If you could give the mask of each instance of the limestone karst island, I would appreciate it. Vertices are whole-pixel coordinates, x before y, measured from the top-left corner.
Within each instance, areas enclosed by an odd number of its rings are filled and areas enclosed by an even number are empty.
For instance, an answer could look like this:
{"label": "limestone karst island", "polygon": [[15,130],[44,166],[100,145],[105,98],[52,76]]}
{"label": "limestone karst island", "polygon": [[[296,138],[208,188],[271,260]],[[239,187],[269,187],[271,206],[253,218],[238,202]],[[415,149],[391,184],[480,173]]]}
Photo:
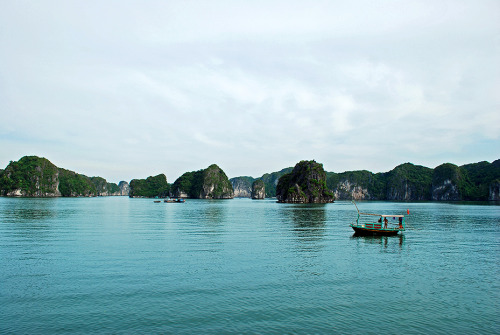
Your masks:
{"label": "limestone karst island", "polygon": [[496,160],[491,163],[485,161],[458,166],[451,163],[444,163],[434,169],[409,163],[404,163],[387,172],[375,173],[366,170],[337,173],[324,171],[323,165],[314,161],[301,161],[294,167],[288,167],[276,172],[267,173],[257,178],[246,176],[236,177],[229,179],[223,170],[215,164],[198,171],[186,172],[170,185],[165,174],[115,183],[109,182],[101,177],[90,177],[56,166],[47,159],[35,156],[26,156],[17,161],[11,161],[4,170],[0,169],[0,196],[15,197],[78,197],[101,196],[121,196],[154,198],[166,196],[199,199],[230,199],[236,197],[245,197],[255,199],[276,198],[278,202],[291,203],[328,203],[337,200],[439,201],[500,201],[500,160]]}
{"label": "limestone karst island", "polygon": [[282,176],[279,180],[276,189],[276,195],[278,202],[295,203],[328,203],[334,201],[334,193],[328,190],[326,182],[326,173],[323,168],[322,164],[317,163],[314,161],[302,161],[297,164],[291,172]]}

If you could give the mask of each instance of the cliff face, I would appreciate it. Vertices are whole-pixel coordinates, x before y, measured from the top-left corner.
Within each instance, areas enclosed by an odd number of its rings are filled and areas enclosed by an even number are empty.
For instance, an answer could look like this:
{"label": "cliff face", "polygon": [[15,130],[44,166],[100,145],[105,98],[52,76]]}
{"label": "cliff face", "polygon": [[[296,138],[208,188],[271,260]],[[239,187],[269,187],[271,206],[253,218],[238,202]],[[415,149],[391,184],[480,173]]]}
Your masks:
{"label": "cliff face", "polygon": [[440,185],[433,185],[432,190],[432,200],[437,201],[453,201],[460,200],[460,197],[457,185],[453,183],[452,179],[448,179],[443,181]]}
{"label": "cliff face", "polygon": [[113,183],[108,183],[104,178],[100,177],[91,177],[90,179],[96,188],[97,195],[100,196],[105,196],[120,195],[120,189],[117,184]]}
{"label": "cliff face", "polygon": [[488,200],[493,201],[500,201],[500,180],[495,180],[497,181],[492,182],[489,187],[489,195]]}
{"label": "cliff face", "polygon": [[279,178],[285,174],[291,172],[293,168],[289,167],[276,172],[268,173],[264,174],[259,178],[247,177],[247,176],[231,178],[230,181],[233,187],[235,197],[251,197],[252,191],[252,185],[255,180],[259,179],[264,182],[265,196],[267,198],[271,198],[276,196],[276,188]]}
{"label": "cliff face", "polygon": [[234,197],[234,193],[233,188],[226,175],[223,170],[219,168],[216,164],[213,164],[203,171],[202,187],[199,193],[199,199],[230,199]]}
{"label": "cliff face", "polygon": [[322,165],[314,161],[301,161],[296,165],[291,173],[283,175],[278,182],[276,190],[276,195],[278,202],[295,203],[328,203],[334,201],[334,194],[327,189],[326,178],[326,174]]}
{"label": "cliff face", "polygon": [[293,168],[292,167],[288,167],[279,171],[265,174],[261,177],[257,179],[259,179],[263,180],[265,186],[266,194],[266,198],[269,198],[276,197],[276,190],[279,179],[284,175],[288,173],[292,172]]}
{"label": "cliff face", "polygon": [[252,187],[251,198],[254,199],[265,199],[265,185],[263,180],[258,179],[253,182]]}
{"label": "cliff face", "polygon": [[201,199],[230,199],[234,197],[233,187],[223,170],[219,168],[216,164],[213,164],[206,169],[192,172],[187,172],[177,179],[172,186],[172,194],[176,197],[185,197]]}
{"label": "cliff face", "polygon": [[11,162],[4,171],[0,173],[0,195],[7,196],[46,197],[73,196],[86,196],[109,195],[110,192],[119,190],[117,184],[107,183],[105,179],[100,177],[94,177],[90,178],[72,171],[57,167],[45,158],[41,158],[36,156],[26,156],[15,162]]}
{"label": "cliff face", "polygon": [[430,195],[432,180],[432,169],[407,163],[405,163],[386,173],[379,173],[375,174],[366,170],[358,171],[350,171],[338,174],[334,173],[329,173],[327,183],[330,189],[333,189],[336,199],[347,200],[382,200],[403,201],[430,200]]}
{"label": "cliff face", "polygon": [[194,172],[187,172],[176,179],[171,188],[171,192],[172,196],[180,198],[185,198],[194,197],[194,194],[191,194],[193,187],[193,181],[196,174],[196,179],[200,179],[201,176],[200,173]]}
{"label": "cliff face", "polygon": [[431,199],[437,201],[453,201],[460,200],[462,197],[458,185],[463,177],[458,166],[452,164],[446,163],[448,164],[443,164],[435,168],[433,172],[432,190],[432,194]]}
{"label": "cliff face", "polygon": [[374,174],[371,172],[364,170],[359,171],[349,171],[337,174],[332,172],[327,172],[327,185],[329,189],[333,190],[336,200],[375,200],[385,196],[385,183],[382,174]]}
{"label": "cliff face", "polygon": [[119,191],[119,192],[113,194],[113,195],[122,196],[129,196],[130,186],[129,188],[129,183],[125,181],[120,181],[118,185]]}
{"label": "cliff face", "polygon": [[246,198],[251,197],[252,189],[252,184],[255,180],[254,178],[246,176],[242,176],[244,177],[237,177],[229,179],[232,185],[234,192],[234,197]]}
{"label": "cliff face", "polygon": [[343,180],[339,182],[334,190],[335,199],[339,199],[346,200],[350,199],[357,200],[372,200],[372,197],[369,192],[368,189],[356,184],[357,183],[352,183],[348,180]]}
{"label": "cliff face", "polygon": [[460,166],[448,163],[443,164],[433,169],[407,163],[403,164],[388,172],[374,174],[368,171],[353,171],[341,173],[328,173],[327,182],[329,189],[333,190],[337,199],[348,200],[352,199],[365,200],[417,201],[422,200],[447,201],[470,200],[489,200],[497,197],[495,180],[500,180],[500,159],[492,163],[482,162]]}
{"label": "cliff face", "polygon": [[432,182],[432,169],[421,166],[410,164],[412,163],[406,163],[401,165],[400,165],[386,174],[387,182],[386,200],[405,201],[413,201],[428,200],[430,197],[430,193]]}
{"label": "cliff face", "polygon": [[6,196],[48,197],[62,196],[59,190],[59,169],[47,159],[34,156],[25,156],[17,162],[11,162],[5,169],[0,177],[0,194]]}

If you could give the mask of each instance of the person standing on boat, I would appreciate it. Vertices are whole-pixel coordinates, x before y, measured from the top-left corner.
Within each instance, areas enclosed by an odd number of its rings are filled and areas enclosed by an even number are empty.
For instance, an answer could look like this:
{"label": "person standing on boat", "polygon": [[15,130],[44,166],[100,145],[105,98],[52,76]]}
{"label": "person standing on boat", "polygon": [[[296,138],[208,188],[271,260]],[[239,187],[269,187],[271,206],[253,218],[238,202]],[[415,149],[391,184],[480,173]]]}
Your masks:
{"label": "person standing on boat", "polygon": [[384,219],[384,229],[388,228],[387,227],[388,221],[386,216]]}

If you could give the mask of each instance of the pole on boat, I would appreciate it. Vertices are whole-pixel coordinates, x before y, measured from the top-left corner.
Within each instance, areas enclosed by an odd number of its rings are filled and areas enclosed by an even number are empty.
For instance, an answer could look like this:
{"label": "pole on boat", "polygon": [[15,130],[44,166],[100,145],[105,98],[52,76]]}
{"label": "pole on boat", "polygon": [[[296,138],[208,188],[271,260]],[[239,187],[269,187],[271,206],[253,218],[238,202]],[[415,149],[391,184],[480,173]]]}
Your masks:
{"label": "pole on boat", "polygon": [[354,200],[352,200],[352,202],[355,206],[359,214],[359,210]]}

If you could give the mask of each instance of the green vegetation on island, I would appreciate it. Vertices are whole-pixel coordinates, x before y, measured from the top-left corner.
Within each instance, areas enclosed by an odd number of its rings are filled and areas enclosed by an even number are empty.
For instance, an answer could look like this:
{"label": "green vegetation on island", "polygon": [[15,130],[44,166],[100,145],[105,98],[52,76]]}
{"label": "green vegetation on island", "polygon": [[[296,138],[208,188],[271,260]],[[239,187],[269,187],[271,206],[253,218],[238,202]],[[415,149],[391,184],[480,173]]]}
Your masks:
{"label": "green vegetation on island", "polygon": [[342,200],[383,200],[406,201],[432,200],[443,201],[474,200],[478,201],[495,200],[500,200],[496,186],[500,181],[500,159],[492,163],[484,162],[465,165],[460,167],[450,163],[445,163],[433,169],[409,163],[402,164],[388,172],[375,174],[368,171],[354,171],[339,173],[328,173],[327,186],[334,192],[337,199]]}
{"label": "green vegetation on island", "polygon": [[302,161],[297,164],[290,173],[283,175],[279,180],[276,189],[276,195],[278,202],[295,203],[328,203],[334,201],[334,196],[332,192],[328,190],[326,180],[326,173],[323,168],[322,164],[318,163],[314,161]]}
{"label": "green vegetation on island", "polygon": [[35,156],[25,156],[16,162],[11,161],[7,167],[0,174],[0,195],[5,196],[21,196],[30,197],[87,196],[110,195],[120,195],[120,189],[115,183],[107,183],[105,179],[100,177],[89,177],[72,171],[57,167],[47,159]]}
{"label": "green vegetation on island", "polygon": [[284,175],[293,171],[293,167],[287,167],[277,172],[267,173],[257,179],[261,179],[264,181],[266,193],[266,198],[269,198],[276,197],[276,187],[280,178]]}
{"label": "green vegetation on island", "polygon": [[327,172],[327,185],[329,190],[334,190],[336,199],[351,199],[353,194],[357,194],[358,198],[362,196],[365,200],[373,200],[385,197],[386,187],[384,178],[382,173],[372,174],[374,173],[364,170],[360,171],[350,171],[339,173]]}
{"label": "green vegetation on island", "polygon": [[59,190],[62,196],[68,197],[73,196],[97,196],[97,189],[90,178],[72,171],[61,169],[59,171]]}
{"label": "green vegetation on island", "polygon": [[169,195],[170,190],[170,186],[167,182],[167,177],[163,174],[158,174],[160,175],[147,177],[146,179],[135,179],[131,180],[130,185],[129,197],[145,197],[149,198],[160,197],[165,197]]}
{"label": "green vegetation on island", "polygon": [[432,182],[432,169],[425,167],[408,163],[397,166],[396,168],[385,174],[386,184],[386,200],[402,200],[406,201],[411,200],[426,200],[430,198]]}
{"label": "green vegetation on island", "polygon": [[[340,173],[327,172],[327,188],[333,192],[336,200],[359,200],[426,201],[447,201],[472,200],[477,201],[500,200],[500,159],[492,163],[482,162],[459,166],[449,163],[442,164],[434,169],[408,163],[401,164],[388,172],[374,173],[366,170],[354,171],[348,171]],[[235,190],[235,196],[251,197],[252,184],[257,178],[247,177],[230,178]],[[288,168],[278,172],[274,172],[261,177],[265,182],[266,194],[267,198],[275,196],[277,183],[280,176],[290,172],[293,168]],[[279,176],[277,179],[272,176]]]}
{"label": "green vegetation on island", "polygon": [[16,196],[41,197],[46,196],[58,196],[59,194],[57,187],[59,183],[58,179],[59,171],[57,167],[45,158],[41,158],[34,156],[26,156],[15,162],[12,160],[0,176],[0,195],[5,196],[11,195]]}
{"label": "green vegetation on island", "polygon": [[172,194],[176,197],[184,197],[200,199],[229,199],[234,197],[233,187],[223,170],[219,168],[216,164],[212,164],[208,168],[197,171],[190,172],[186,172],[175,181],[172,186]]}
{"label": "green vegetation on island", "polygon": [[462,166],[459,168],[467,173],[469,184],[464,186],[465,200],[500,200],[498,193],[498,185],[496,193],[494,187],[500,183],[500,159],[490,163],[484,161],[476,163],[468,164]]}
{"label": "green vegetation on island", "polygon": [[293,167],[289,167],[279,171],[270,173],[266,173],[259,178],[255,178],[247,176],[231,178],[230,181],[234,187],[235,197],[251,197],[252,185],[255,180],[259,179],[264,182],[265,194],[265,198],[272,198],[276,196],[276,188],[279,178],[285,174],[290,173],[293,169]]}
{"label": "green vegetation on island", "polygon": [[[215,163],[206,169],[185,173],[171,185],[167,183],[166,176],[162,174],[144,179],[133,179],[131,185],[123,181],[118,184],[107,182],[103,177],[91,177],[58,167],[45,158],[34,156],[26,156],[17,161],[11,161],[5,169],[0,169],[0,196],[49,197],[128,195],[142,197],[162,197],[168,195],[183,197],[209,199],[223,199],[235,197],[252,197],[252,185],[257,180],[264,182],[265,198],[277,197],[277,184],[281,177],[292,172],[293,168],[287,168],[255,178],[247,176],[228,179],[225,173]],[[326,190],[333,193],[334,198],[338,200],[349,200],[432,201],[477,201],[500,201],[500,159],[490,163],[486,161],[459,166],[449,163],[442,164],[433,169],[409,163],[401,164],[388,172],[374,173],[366,170],[356,171],[348,171],[340,173],[326,172]],[[300,188],[280,189],[281,195],[290,196],[300,202],[306,194],[299,182]],[[292,182],[290,175],[282,181]]]}

